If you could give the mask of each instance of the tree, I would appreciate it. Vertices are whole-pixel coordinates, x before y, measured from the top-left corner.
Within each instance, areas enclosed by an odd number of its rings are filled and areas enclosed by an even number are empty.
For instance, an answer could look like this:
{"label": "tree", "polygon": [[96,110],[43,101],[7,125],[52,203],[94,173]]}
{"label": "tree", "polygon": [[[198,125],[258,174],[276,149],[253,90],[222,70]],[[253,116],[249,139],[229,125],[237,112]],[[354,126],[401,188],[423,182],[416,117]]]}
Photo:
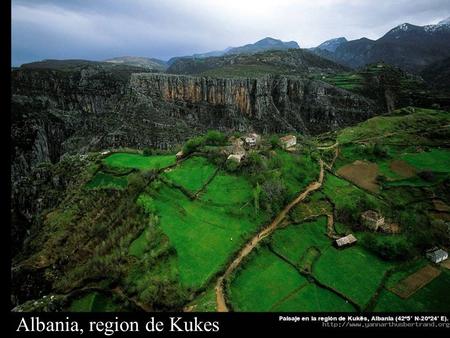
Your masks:
{"label": "tree", "polygon": [[186,142],[183,148],[183,152],[186,156],[187,155],[191,153],[194,152],[201,146],[205,143],[205,138],[201,136],[197,136],[190,139]]}
{"label": "tree", "polygon": [[259,183],[257,183],[256,186],[253,191],[254,199],[254,203],[255,213],[258,214],[260,207],[260,203],[261,187]]}
{"label": "tree", "polygon": [[209,145],[216,145],[216,146],[225,144],[226,142],[226,138],[224,134],[218,131],[212,130],[211,130],[207,132],[205,139],[205,143]]}
{"label": "tree", "polygon": [[283,207],[286,202],[287,190],[282,181],[275,179],[270,180],[266,181],[262,184],[261,190],[260,199],[260,204],[263,208],[265,210],[273,214],[276,214]]}

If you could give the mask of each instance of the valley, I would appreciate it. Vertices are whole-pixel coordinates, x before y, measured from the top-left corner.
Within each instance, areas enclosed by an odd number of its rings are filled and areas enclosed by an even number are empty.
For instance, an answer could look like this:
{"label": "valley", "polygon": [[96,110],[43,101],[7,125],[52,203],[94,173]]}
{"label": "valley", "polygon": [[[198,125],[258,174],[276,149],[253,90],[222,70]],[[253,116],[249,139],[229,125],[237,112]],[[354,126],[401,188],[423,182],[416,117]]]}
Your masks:
{"label": "valley", "polygon": [[[79,181],[70,188],[57,206],[46,211],[38,235],[27,244],[33,249],[16,268],[16,278],[42,269],[53,273],[41,275],[49,286],[46,297],[21,304],[20,310],[69,309],[74,311],[161,310],[214,311],[382,311],[394,303],[394,311],[445,311],[449,303],[442,288],[447,285],[450,273],[444,265],[431,264],[423,257],[423,251],[434,244],[448,246],[448,186],[450,153],[448,149],[449,118],[446,112],[407,107],[336,132],[310,137],[299,136],[297,144],[289,151],[281,149],[276,137],[263,137],[256,147],[246,149],[246,158],[235,166],[227,157],[238,135],[228,138],[220,132],[210,132],[185,143],[182,158],[166,150],[157,154],[117,150],[103,155],[97,152],[88,153],[86,158],[75,155],[61,161],[84,162]],[[396,284],[425,266],[432,266],[440,272],[405,300],[395,294]],[[364,185],[364,177],[340,176],[340,169],[356,161],[374,163],[377,171],[374,184],[379,188],[374,192]],[[361,223],[360,215],[368,209],[383,214],[392,230],[374,232]],[[333,241],[350,233],[357,237],[356,245],[343,249],[334,248]],[[422,131],[426,124],[428,133]],[[98,179],[104,174],[108,179]]]}

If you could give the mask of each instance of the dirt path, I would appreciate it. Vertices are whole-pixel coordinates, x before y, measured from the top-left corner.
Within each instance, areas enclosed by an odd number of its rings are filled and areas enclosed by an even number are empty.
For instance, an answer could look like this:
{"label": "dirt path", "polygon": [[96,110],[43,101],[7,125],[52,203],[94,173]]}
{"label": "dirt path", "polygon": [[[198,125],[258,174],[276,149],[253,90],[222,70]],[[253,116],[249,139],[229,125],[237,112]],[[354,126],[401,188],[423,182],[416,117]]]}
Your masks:
{"label": "dirt path", "polygon": [[332,149],[338,147],[339,143],[338,140],[335,144],[328,146],[318,146],[317,149],[322,150],[327,150]]}
{"label": "dirt path", "polygon": [[246,256],[252,252],[252,251],[260,241],[271,234],[275,230],[276,230],[285,218],[289,211],[296,205],[305,199],[310,193],[319,189],[322,185],[324,174],[324,164],[322,160],[320,160],[320,172],[318,180],[309,184],[307,188],[296,198],[284,208],[270,224],[263,229],[248,242],[238,254],[236,258],[229,265],[222,276],[218,278],[215,289],[216,293],[217,307],[217,312],[228,312],[228,308],[226,302],[224,293],[223,282],[239,265]]}

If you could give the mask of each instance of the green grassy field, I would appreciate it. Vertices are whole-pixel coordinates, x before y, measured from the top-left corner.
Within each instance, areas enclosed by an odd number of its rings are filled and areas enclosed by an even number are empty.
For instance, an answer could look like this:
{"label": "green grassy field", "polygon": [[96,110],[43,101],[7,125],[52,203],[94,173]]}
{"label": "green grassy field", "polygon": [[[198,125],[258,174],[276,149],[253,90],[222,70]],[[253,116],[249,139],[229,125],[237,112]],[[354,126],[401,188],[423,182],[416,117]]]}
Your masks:
{"label": "green grassy field", "polygon": [[430,170],[436,172],[450,173],[450,151],[446,149],[431,149],[430,151],[417,153],[412,153],[404,154],[401,158],[416,168],[420,170]]}
{"label": "green grassy field", "polygon": [[86,185],[87,190],[88,189],[106,188],[113,189],[122,189],[126,188],[128,184],[128,180],[126,176],[116,176],[106,173],[102,172],[98,172]]}
{"label": "green grassy field", "polygon": [[326,217],[321,217],[314,221],[300,224],[291,225],[275,232],[271,238],[270,244],[274,251],[286,258],[293,264],[299,264],[301,258],[309,248],[314,247],[321,249],[325,248],[331,245],[331,240],[328,239],[326,235]]}
{"label": "green grassy field", "polygon": [[177,184],[182,186],[190,191],[195,192],[199,190],[208,180],[212,176],[216,170],[216,167],[212,164],[204,157],[192,157],[183,162],[180,166],[164,174],[167,178]]}
{"label": "green grassy field", "polygon": [[432,140],[424,135],[427,131],[441,128],[450,123],[450,115],[446,112],[427,109],[421,109],[415,108],[414,113],[407,115],[397,115],[379,116],[372,118],[353,127],[348,127],[342,130],[338,134],[338,141],[342,144],[356,141],[367,140],[382,140],[384,141],[389,140],[390,143],[409,144],[407,145],[422,144],[420,145],[437,143],[441,141],[440,139]]}
{"label": "green grassy field", "polygon": [[73,312],[112,312],[121,310],[118,307],[111,298],[105,295],[98,292],[91,292],[78,299],[73,300],[68,309],[68,311]]}
{"label": "green grassy field", "polygon": [[284,312],[354,312],[355,310],[353,306],[340,297],[330,291],[321,288],[313,284],[309,284],[300,289],[280,304],[272,308],[271,310],[277,312],[277,311]]}
{"label": "green grassy field", "polygon": [[323,193],[331,199],[338,209],[346,207],[356,208],[358,201],[364,200],[368,204],[370,204],[373,208],[377,209],[380,207],[381,203],[377,198],[367,193],[363,190],[348,182],[335,176],[331,175],[327,175],[323,187]]}
{"label": "green grassy field", "polygon": [[176,189],[171,189],[164,185],[153,199],[157,214],[160,218],[161,226],[172,242],[178,254],[180,275],[183,285],[195,288],[201,287],[222,267],[229,261],[231,255],[242,246],[246,239],[265,221],[262,216],[255,216],[252,204],[247,202],[251,196],[251,186],[244,178],[221,173],[217,175],[208,187],[204,196],[199,200],[192,201]]}
{"label": "green grassy field", "polygon": [[348,296],[351,299],[362,306],[366,305],[378,287],[386,271],[393,266],[393,264],[382,260],[358,246],[354,246],[343,250],[339,250],[332,247],[324,251],[314,266],[313,274],[323,283],[332,287]]}
{"label": "green grassy field", "polygon": [[200,199],[206,203],[209,202],[214,205],[218,206],[237,205],[240,207],[252,201],[252,187],[248,181],[244,177],[240,176],[230,175],[223,172],[219,172],[208,186],[206,190]]}
{"label": "green grassy field", "polygon": [[355,73],[340,73],[342,74],[329,75],[324,78],[325,79],[321,78],[321,80],[331,84],[337,87],[348,90],[356,90],[362,88],[363,77],[359,74]]}
{"label": "green grassy field", "polygon": [[319,171],[319,166],[317,162],[312,159],[310,155],[300,154],[294,154],[281,150],[276,150],[277,155],[276,158],[279,168],[277,171],[284,183],[285,183],[291,198],[306,187],[311,182],[317,178]]}
{"label": "green grassy field", "polygon": [[131,153],[114,153],[107,157],[103,160],[105,164],[113,168],[130,168],[142,170],[157,169],[163,168],[174,164],[176,159],[174,155],[166,155],[144,156],[139,154]]}
{"label": "green grassy field", "polygon": [[196,312],[215,312],[216,310],[217,305],[216,300],[216,295],[214,285],[213,285],[201,294],[188,305],[188,307],[193,306],[192,310]]}
{"label": "green grassy field", "polygon": [[382,292],[375,307],[374,311],[385,312],[405,312],[409,311],[424,312],[450,312],[450,292],[447,291],[450,284],[450,273],[448,269],[444,271],[436,278],[424,287],[415,293],[407,299],[403,299],[391,292],[385,289]]}
{"label": "green grassy field", "polygon": [[236,311],[273,311],[274,307],[278,306],[289,296],[308,284],[307,280],[298,273],[292,266],[280,259],[266,248],[259,248],[257,253],[248,258],[249,260],[237,274],[230,287],[230,294],[233,307]]}

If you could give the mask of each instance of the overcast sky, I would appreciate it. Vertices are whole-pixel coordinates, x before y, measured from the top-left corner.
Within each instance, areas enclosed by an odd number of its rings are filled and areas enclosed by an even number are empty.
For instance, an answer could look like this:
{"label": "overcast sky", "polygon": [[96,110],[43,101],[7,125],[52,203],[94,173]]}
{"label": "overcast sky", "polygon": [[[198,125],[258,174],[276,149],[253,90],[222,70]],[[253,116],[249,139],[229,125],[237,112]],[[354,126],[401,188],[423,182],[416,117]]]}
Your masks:
{"label": "overcast sky", "polygon": [[421,25],[432,24],[450,16],[450,0],[220,0],[12,0],[12,65],[50,58],[62,59],[69,58],[79,58],[97,60],[123,55],[144,56],[166,59],[171,57],[222,49],[253,42],[268,36],[288,41],[295,40],[303,47],[313,47],[328,39],[341,36],[351,39],[363,37],[377,39],[393,27],[405,22]]}

